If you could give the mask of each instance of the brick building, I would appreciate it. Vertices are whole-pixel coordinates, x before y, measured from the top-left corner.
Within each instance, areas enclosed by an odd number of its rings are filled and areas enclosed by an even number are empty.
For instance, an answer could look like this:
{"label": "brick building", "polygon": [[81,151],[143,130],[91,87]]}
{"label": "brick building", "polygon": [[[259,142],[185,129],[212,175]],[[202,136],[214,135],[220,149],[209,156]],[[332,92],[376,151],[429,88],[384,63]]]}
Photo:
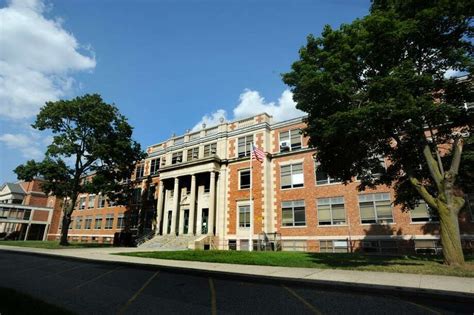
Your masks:
{"label": "brick building", "polygon": [[[183,134],[147,148],[148,157],[137,165],[136,171],[131,180],[137,185],[128,207],[113,207],[101,195],[81,196],[70,231],[71,240],[111,242],[114,233],[124,229],[137,236],[157,234],[150,242],[171,237],[184,240],[193,249],[207,244],[220,249],[248,249],[250,234],[255,248],[267,245],[280,247],[284,250],[297,250],[331,252],[342,252],[357,250],[386,252],[422,250],[436,251],[439,244],[439,224],[424,203],[410,212],[402,212],[401,208],[393,205],[394,191],[384,186],[362,192],[357,191],[358,180],[345,186],[318,169],[313,157],[315,151],[307,146],[307,139],[302,136],[300,130],[304,127],[303,118],[298,118],[275,123],[269,115],[263,113],[250,118],[231,122],[221,121],[220,125]],[[469,245],[474,238],[473,208],[468,205],[459,218],[464,244]],[[267,153],[263,162],[254,161],[250,172],[250,158],[252,142]],[[50,238],[59,237],[59,226],[50,233]],[[252,189],[253,212],[250,206],[250,193]],[[386,161],[381,158],[381,169]]]}

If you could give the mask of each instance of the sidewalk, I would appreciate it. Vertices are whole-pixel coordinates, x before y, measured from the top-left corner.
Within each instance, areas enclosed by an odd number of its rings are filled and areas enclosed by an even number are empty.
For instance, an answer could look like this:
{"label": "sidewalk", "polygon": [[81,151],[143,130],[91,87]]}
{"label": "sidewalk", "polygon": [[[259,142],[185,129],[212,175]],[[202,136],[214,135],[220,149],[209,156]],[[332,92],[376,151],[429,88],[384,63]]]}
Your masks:
{"label": "sidewalk", "polygon": [[112,262],[178,269],[197,272],[204,272],[217,273],[225,275],[257,278],[269,280],[280,280],[334,287],[343,287],[350,290],[367,291],[386,290],[404,293],[448,295],[453,297],[474,299],[474,278],[466,278],[445,276],[410,274],[326,269],[282,267],[228,264],[158,259],[114,255],[110,255],[114,253],[144,251],[143,249],[131,248],[90,248],[68,249],[44,249],[9,246],[0,245],[0,256],[2,250],[82,259],[95,261]]}

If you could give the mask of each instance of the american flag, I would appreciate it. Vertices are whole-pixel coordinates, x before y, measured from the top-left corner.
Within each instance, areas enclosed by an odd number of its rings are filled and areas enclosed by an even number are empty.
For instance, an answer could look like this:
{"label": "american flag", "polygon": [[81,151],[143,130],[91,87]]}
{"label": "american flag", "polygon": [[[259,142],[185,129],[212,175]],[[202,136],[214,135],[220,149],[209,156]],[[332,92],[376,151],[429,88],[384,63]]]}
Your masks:
{"label": "american flag", "polygon": [[253,144],[252,145],[252,159],[254,158],[260,162],[263,162],[264,157],[265,159],[265,154],[263,150],[260,149]]}

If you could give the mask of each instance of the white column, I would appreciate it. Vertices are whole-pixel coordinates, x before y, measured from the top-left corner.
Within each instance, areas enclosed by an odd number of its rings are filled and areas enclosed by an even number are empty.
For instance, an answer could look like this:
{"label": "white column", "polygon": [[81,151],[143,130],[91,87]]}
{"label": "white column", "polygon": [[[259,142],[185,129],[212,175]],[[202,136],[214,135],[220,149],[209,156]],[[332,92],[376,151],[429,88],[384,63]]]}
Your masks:
{"label": "white column", "polygon": [[177,177],[176,176],[174,184],[173,197],[172,220],[171,223],[171,234],[175,234],[176,232],[176,224],[178,212],[179,192],[179,178]]}
{"label": "white column", "polygon": [[199,203],[199,198],[203,199],[204,186],[198,186],[198,190],[197,197],[198,198],[197,209],[196,228],[196,235],[202,235],[202,205],[200,201]]}
{"label": "white column", "polygon": [[[178,230],[179,235],[183,235],[184,233],[184,209],[182,209],[178,204],[179,210],[179,226]],[[182,196],[182,194],[186,192],[186,188],[182,188],[180,192],[180,196]]]}
{"label": "white column", "polygon": [[156,230],[156,234],[164,234],[164,231],[166,227],[163,220],[163,200],[164,202],[163,189],[164,189],[162,180],[160,180],[158,190],[157,206],[156,225],[157,223]]}
{"label": "white column", "polygon": [[214,171],[210,171],[210,188],[209,201],[208,230],[208,234],[213,235],[214,233],[215,210],[216,185],[216,181],[215,177],[216,175]]}
{"label": "white column", "polygon": [[162,235],[167,235],[168,233],[168,220],[169,212],[167,207],[168,207],[169,200],[170,190],[165,189],[165,199],[166,199],[165,203],[166,207],[164,207],[163,216]]}
{"label": "white column", "polygon": [[195,230],[195,212],[196,182],[196,177],[193,173],[193,175],[191,175],[191,185],[190,198],[189,217],[189,221],[188,234],[193,235]]}

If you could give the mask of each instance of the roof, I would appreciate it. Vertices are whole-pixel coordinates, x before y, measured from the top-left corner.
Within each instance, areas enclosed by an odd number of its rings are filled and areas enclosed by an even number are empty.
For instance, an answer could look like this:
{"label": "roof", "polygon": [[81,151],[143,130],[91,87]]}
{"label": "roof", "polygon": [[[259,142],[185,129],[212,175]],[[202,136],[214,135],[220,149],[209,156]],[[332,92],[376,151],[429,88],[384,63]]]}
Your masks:
{"label": "roof", "polygon": [[16,183],[6,183],[1,187],[2,191],[6,186],[12,192],[10,193],[25,194],[25,192],[21,186],[22,185],[20,185]]}

